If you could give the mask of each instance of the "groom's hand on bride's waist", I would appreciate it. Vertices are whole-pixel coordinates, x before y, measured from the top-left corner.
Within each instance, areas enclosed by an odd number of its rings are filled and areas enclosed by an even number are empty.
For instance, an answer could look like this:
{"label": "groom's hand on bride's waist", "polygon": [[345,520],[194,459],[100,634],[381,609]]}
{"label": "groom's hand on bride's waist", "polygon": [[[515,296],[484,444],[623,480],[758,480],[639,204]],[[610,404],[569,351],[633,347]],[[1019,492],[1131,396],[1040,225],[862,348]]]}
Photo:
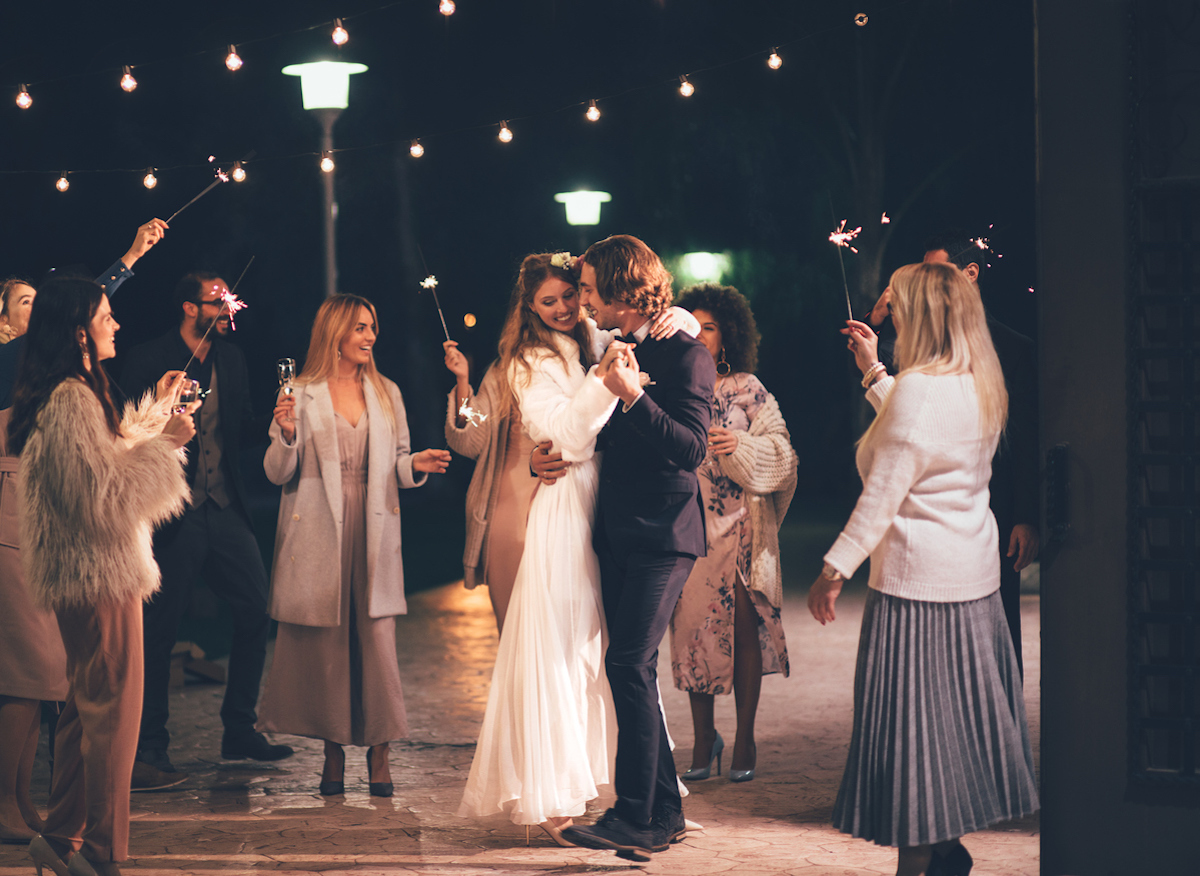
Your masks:
{"label": "groom's hand on bride's waist", "polygon": [[570,463],[563,460],[561,452],[552,452],[552,442],[544,441],[534,447],[530,457],[530,475],[539,478],[542,483],[548,485],[553,485],[555,481],[565,475]]}

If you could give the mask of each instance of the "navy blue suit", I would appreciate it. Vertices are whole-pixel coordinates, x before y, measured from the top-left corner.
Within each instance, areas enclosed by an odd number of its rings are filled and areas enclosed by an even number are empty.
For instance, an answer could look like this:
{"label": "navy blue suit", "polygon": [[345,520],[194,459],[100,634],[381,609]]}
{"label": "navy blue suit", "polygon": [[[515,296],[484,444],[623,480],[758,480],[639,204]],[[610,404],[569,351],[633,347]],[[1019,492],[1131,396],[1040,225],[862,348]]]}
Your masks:
{"label": "navy blue suit", "polygon": [[714,360],[700,342],[680,332],[663,342],[647,338],[634,350],[640,366],[653,382],[627,412],[619,407],[597,441],[603,452],[594,540],[601,567],[601,586],[610,639],[605,661],[619,727],[615,778],[617,814],[634,825],[648,827],[654,815],[681,811],[675,768],[659,706],[656,673],[658,649],[695,559],[706,554],[704,511],[696,471],[706,454],[715,376]]}

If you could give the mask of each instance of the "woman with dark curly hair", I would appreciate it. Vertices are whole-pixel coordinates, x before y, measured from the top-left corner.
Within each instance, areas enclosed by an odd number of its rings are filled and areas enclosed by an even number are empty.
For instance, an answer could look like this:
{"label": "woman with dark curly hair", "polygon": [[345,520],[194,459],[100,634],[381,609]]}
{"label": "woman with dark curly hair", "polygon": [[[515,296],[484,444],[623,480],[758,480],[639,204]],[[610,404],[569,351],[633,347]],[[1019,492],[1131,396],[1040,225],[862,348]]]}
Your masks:
{"label": "woman with dark curly hair", "polygon": [[733,287],[704,284],[683,289],[679,304],[692,312],[702,325],[699,337],[715,360],[717,373],[707,456],[698,473],[706,507],[707,556],[697,560],[675,610],[671,626],[672,666],[676,687],[689,693],[695,735],[692,766],[682,777],[686,780],[708,779],[715,761],[719,775],[724,742],[714,725],[714,695],[735,692],[737,728],[729,777],[737,782],[753,780],[756,762],[754,728],[762,674],[790,672],[780,610],[782,598],[778,530],[796,487],[797,458],[777,402],[754,375],[759,334],[747,299]]}

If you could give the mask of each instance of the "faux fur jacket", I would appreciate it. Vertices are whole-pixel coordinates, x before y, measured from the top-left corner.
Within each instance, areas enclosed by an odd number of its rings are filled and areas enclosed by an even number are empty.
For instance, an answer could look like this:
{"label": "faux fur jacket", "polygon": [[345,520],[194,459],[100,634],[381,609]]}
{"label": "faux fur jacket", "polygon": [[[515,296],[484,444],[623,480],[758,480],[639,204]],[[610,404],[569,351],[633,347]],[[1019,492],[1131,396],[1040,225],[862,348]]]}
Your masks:
{"label": "faux fur jacket", "polygon": [[19,483],[22,503],[21,552],[26,579],[37,602],[45,608],[147,599],[159,587],[160,575],[151,550],[152,527],[183,511],[189,490],[181,466],[181,452],[161,431],[170,414],[168,404],[155,402],[151,393],[125,409],[120,438],[114,439],[107,428],[100,403],[91,389],[77,379],[67,379],[56,387],[39,412],[20,458]]}

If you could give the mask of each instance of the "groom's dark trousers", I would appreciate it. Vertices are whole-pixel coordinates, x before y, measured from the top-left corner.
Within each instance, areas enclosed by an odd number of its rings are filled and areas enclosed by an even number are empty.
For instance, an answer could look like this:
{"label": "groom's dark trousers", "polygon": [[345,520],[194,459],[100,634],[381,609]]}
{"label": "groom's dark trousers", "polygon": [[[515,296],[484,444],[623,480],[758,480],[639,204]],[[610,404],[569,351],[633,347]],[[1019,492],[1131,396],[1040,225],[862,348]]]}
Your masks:
{"label": "groom's dark trousers", "polygon": [[698,341],[681,333],[663,341],[645,340],[634,350],[641,369],[653,381],[627,412],[620,405],[603,432],[598,446],[603,452],[594,542],[600,562],[602,593],[609,638],[605,661],[619,727],[615,779],[617,814],[634,825],[649,827],[653,816],[682,810],[674,765],[659,704],[656,673],[658,650],[695,559],[706,553],[703,505],[695,472],[705,457],[715,374],[713,358]]}

